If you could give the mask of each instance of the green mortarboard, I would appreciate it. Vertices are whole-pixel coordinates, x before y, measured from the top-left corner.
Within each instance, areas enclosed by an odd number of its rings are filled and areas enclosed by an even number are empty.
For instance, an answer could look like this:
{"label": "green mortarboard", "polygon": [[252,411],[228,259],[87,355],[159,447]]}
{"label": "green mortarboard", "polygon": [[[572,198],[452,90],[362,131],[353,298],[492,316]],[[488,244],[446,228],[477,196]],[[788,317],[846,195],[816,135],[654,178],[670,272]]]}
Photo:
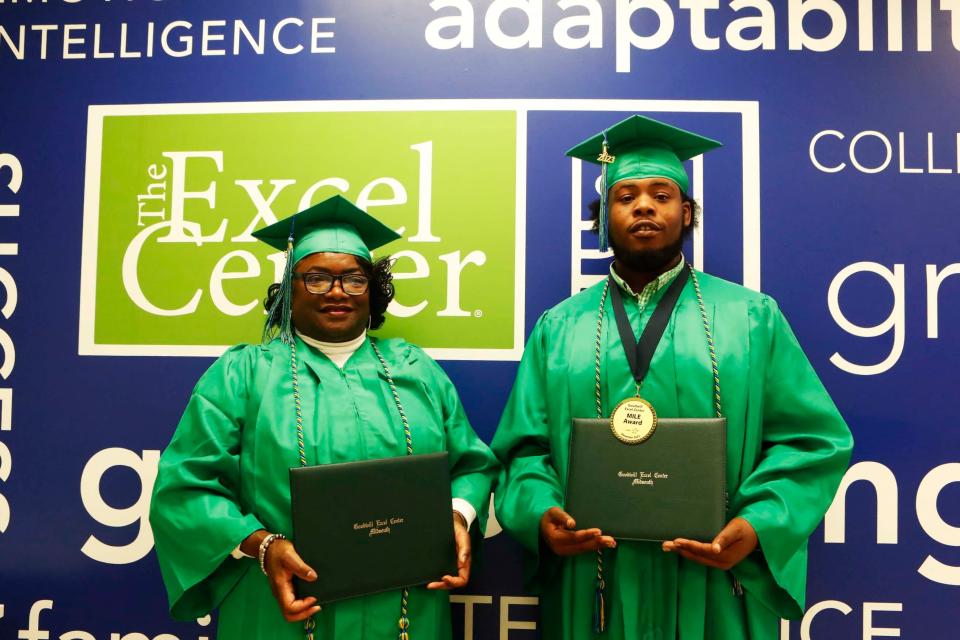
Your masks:
{"label": "green mortarboard", "polygon": [[401,236],[339,194],[300,212],[253,233],[254,237],[279,250],[286,250],[291,236],[293,241],[293,264],[306,256],[318,252],[345,253],[371,260],[370,251],[397,239]]}
{"label": "green mortarboard", "polygon": [[685,194],[689,188],[689,178],[683,165],[683,161],[721,146],[720,142],[641,115],[633,115],[584,141],[567,151],[565,155],[601,165],[602,170],[601,191],[601,206],[599,226],[601,251],[607,251],[607,212],[606,199],[610,188],[621,180],[657,177],[663,177],[674,181]]}
{"label": "green mortarboard", "polygon": [[272,337],[271,320],[280,312],[279,338],[288,343],[293,341],[293,330],[290,315],[290,305],[292,294],[292,273],[294,265],[306,256],[321,252],[350,254],[372,262],[370,251],[402,237],[339,194],[257,231],[251,235],[277,249],[286,251],[286,267],[280,284],[281,289],[268,312],[262,340],[266,342]]}

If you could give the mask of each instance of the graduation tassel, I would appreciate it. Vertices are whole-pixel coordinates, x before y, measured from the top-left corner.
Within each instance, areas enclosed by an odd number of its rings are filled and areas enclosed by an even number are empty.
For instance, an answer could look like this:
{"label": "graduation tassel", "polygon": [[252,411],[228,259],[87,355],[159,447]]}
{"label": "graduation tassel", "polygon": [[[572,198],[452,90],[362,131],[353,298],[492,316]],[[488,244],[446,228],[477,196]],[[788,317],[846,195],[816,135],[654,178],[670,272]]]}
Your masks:
{"label": "graduation tassel", "polygon": [[608,190],[607,177],[607,166],[615,161],[615,156],[610,155],[608,151],[608,145],[605,130],[603,134],[604,137],[602,151],[597,159],[601,165],[600,203],[598,221],[599,248],[600,252],[606,252],[609,250],[608,209],[607,195]]}
{"label": "graduation tassel", "polygon": [[742,597],[744,594],[742,583],[734,576],[733,581],[732,589],[735,596]]}
{"label": "graduation tassel", "polygon": [[[291,219],[290,232],[288,238],[286,253],[286,264],[280,284],[280,290],[274,299],[267,313],[267,318],[261,339],[261,344],[266,344],[275,336],[279,337],[284,344],[293,344],[293,334],[291,314],[292,286],[294,230],[294,223]],[[271,326],[271,321],[278,312],[280,314],[279,323],[275,335]]]}
{"label": "graduation tassel", "polygon": [[597,549],[597,578],[595,592],[594,614],[593,619],[595,633],[602,633],[606,630],[605,607],[605,582],[603,576],[603,562],[602,549]]}

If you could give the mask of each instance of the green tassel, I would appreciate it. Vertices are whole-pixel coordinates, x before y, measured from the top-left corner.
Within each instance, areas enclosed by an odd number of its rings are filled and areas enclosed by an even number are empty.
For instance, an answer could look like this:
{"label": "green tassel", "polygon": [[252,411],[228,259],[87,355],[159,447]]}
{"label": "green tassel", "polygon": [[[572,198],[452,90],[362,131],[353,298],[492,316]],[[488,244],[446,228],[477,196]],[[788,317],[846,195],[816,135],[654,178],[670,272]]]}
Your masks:
{"label": "green tassel", "polygon": [[[286,262],[284,272],[280,284],[280,289],[267,313],[267,317],[261,338],[261,343],[266,344],[277,336],[285,344],[291,344],[293,340],[293,331],[291,315],[293,261],[293,222],[291,222],[291,228],[286,251]],[[275,330],[271,327],[270,322],[279,309],[280,313],[280,324]]]}
{"label": "green tassel", "polygon": [[[609,233],[608,224],[609,218],[607,196],[608,192],[607,177],[607,161],[601,161],[600,202],[598,220],[599,252],[605,252],[609,250]],[[604,132],[603,150],[601,156],[605,158],[608,156],[608,147],[606,137],[606,132]]]}

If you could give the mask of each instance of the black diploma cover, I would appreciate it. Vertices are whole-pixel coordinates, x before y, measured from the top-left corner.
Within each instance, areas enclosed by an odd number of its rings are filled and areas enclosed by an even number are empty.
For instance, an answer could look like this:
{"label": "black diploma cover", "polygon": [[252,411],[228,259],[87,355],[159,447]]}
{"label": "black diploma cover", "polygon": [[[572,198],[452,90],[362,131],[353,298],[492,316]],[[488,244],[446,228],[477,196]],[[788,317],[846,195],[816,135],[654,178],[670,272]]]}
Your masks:
{"label": "black diploma cover", "polygon": [[660,419],[653,435],[643,443],[632,445],[622,443],[612,435],[609,419],[574,419],[571,434],[565,510],[575,519],[579,529],[596,527],[614,538],[632,540],[671,540],[679,537],[702,541],[711,541],[726,523],[726,418],[690,419]]}
{"label": "black diploma cover", "polygon": [[318,574],[316,582],[295,581],[298,598],[313,596],[321,603],[436,581],[444,575],[457,575],[457,566],[452,514],[448,453],[436,453],[305,467],[290,469],[293,534],[293,542],[298,553]]}

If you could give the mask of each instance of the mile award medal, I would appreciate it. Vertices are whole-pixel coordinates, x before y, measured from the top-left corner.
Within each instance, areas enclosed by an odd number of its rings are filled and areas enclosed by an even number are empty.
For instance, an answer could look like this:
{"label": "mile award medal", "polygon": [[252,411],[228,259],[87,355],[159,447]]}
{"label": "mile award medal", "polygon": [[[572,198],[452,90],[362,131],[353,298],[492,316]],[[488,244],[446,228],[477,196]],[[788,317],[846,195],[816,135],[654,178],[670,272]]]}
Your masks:
{"label": "mile award medal", "polygon": [[612,412],[610,421],[612,433],[617,439],[626,444],[638,444],[644,442],[652,436],[657,426],[657,417],[655,409],[648,401],[638,397],[632,397],[621,401]]}

